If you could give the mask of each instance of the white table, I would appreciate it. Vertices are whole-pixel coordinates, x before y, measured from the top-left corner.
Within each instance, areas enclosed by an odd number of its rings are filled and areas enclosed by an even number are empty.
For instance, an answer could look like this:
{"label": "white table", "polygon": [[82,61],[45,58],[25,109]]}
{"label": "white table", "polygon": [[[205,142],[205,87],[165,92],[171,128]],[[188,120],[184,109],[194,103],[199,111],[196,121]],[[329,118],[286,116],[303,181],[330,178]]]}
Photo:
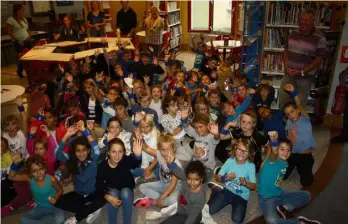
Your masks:
{"label": "white table", "polygon": [[24,87],[17,85],[1,85],[1,103],[5,103],[13,100],[18,96],[23,95],[25,91]]}
{"label": "white table", "polygon": [[[235,48],[241,47],[242,45],[241,41],[235,40],[229,40],[227,45],[224,44],[224,40],[215,40],[211,42],[213,42],[214,48],[221,49],[223,49],[223,60],[225,60],[226,56],[226,50],[229,49],[233,50]],[[210,48],[211,46],[211,45],[210,41],[206,43],[207,47]]]}

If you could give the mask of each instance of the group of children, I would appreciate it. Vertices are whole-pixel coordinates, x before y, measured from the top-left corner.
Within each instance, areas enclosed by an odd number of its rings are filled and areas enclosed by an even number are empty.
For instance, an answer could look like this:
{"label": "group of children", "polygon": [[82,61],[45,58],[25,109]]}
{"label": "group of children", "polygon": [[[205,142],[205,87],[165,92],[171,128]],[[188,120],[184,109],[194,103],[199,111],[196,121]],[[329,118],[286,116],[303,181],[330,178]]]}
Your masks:
{"label": "group of children", "polygon": [[[309,202],[310,194],[304,191],[285,191],[281,189],[282,183],[296,166],[303,186],[310,186],[313,181],[312,166],[314,161],[311,152],[315,147],[311,123],[292,84],[285,87],[294,100],[285,105],[280,114],[273,114],[270,108],[275,92],[269,82],[263,81],[254,89],[247,89],[247,80],[244,76],[232,73],[230,66],[234,58],[228,58],[219,66],[220,60],[218,55],[212,55],[201,42],[195,69],[185,71],[182,61],[175,60],[175,54],[165,51],[165,70],[149,50],[129,52],[121,47],[119,52],[103,53],[96,51],[95,55],[78,62],[72,57],[68,67],[58,66],[59,74],[53,83],[46,83],[34,90],[35,94],[46,95],[48,86],[55,89],[55,97],[49,96],[51,108],[40,108],[37,115],[28,117],[20,97],[15,99],[22,121],[14,115],[6,116],[2,122],[1,166],[2,176],[2,215],[6,215],[23,206],[27,205],[31,210],[22,216],[21,223],[59,223],[74,224],[84,219],[91,224],[99,215],[103,206],[107,203],[108,223],[116,223],[118,210],[122,206],[123,223],[132,223],[133,206],[147,208],[153,206],[163,209],[176,205],[176,213],[162,223],[202,223],[202,209],[208,206],[209,214],[215,214],[228,205],[232,205],[231,219],[233,223],[243,223],[251,191],[257,190],[261,209],[267,223],[320,223],[306,218],[288,219],[286,213]],[[74,191],[63,194],[62,184],[73,182]],[[137,185],[143,197],[134,199],[134,190]],[[64,211],[72,212],[74,216],[66,219]],[[225,164],[221,167],[216,167],[216,158]],[[212,192],[208,200],[206,192],[209,186]],[[258,184],[256,180],[256,172],[260,172]],[[44,103],[33,99],[33,104]],[[264,128],[264,136],[258,132]],[[288,121],[284,125],[284,114]],[[207,60],[198,66],[202,59]]]}

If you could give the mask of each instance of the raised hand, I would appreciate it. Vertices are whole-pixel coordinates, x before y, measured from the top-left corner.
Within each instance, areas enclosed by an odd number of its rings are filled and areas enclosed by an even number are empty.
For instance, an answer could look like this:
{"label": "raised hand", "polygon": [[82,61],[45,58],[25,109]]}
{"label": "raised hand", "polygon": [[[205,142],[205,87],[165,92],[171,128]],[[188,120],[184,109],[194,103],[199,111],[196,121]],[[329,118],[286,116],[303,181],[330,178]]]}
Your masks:
{"label": "raised hand", "polygon": [[135,128],[133,129],[134,131],[134,135],[136,139],[142,140],[143,138],[143,137],[142,133],[141,133],[139,128]]}
{"label": "raised hand", "polygon": [[173,150],[169,150],[171,151],[168,151],[166,156],[164,157],[167,163],[168,164],[172,164],[174,162],[175,158],[175,154]]}
{"label": "raised hand", "polygon": [[14,104],[15,103],[17,107],[23,106],[23,100],[21,96],[17,96],[14,100]]}
{"label": "raised hand", "polygon": [[154,52],[154,50],[152,46],[149,46],[149,50],[152,52]]}
{"label": "raised hand", "polygon": [[122,68],[120,68],[120,67],[116,69],[117,74],[121,77],[125,76],[124,75],[124,72]]}
{"label": "raised hand", "polygon": [[109,142],[113,139],[117,137],[115,134],[109,132],[107,135],[107,141]]}
{"label": "raised hand", "polygon": [[87,122],[87,129],[91,131],[94,129],[94,122]]}
{"label": "raised hand", "polygon": [[153,62],[154,65],[158,65],[158,61],[157,57],[154,57]]}
{"label": "raised hand", "polygon": [[238,125],[238,121],[234,120],[236,121],[232,121],[228,123],[229,127],[237,127]]}
{"label": "raised hand", "polygon": [[185,108],[181,110],[181,118],[182,120],[186,120],[189,116],[189,108]]}
{"label": "raised hand", "polygon": [[60,64],[58,64],[58,67],[62,74],[63,72],[64,74],[65,69],[64,71],[64,66]]}
{"label": "raised hand", "polygon": [[47,126],[43,124],[43,125],[40,126],[40,128],[43,132],[48,133],[49,133],[48,127]]}
{"label": "raised hand", "polygon": [[73,76],[69,73],[65,73],[65,77],[70,83],[73,82]]}
{"label": "raised hand", "polygon": [[286,84],[285,86],[284,84],[284,88],[286,91],[293,92],[295,90],[294,86],[291,84]]}
{"label": "raised hand", "polygon": [[85,129],[85,125],[83,120],[81,120],[77,122],[76,126],[79,131],[83,132]]}
{"label": "raised hand", "polygon": [[217,135],[219,135],[219,131],[218,124],[216,123],[211,123],[208,125],[208,129],[210,133],[216,136]]}
{"label": "raised hand", "polygon": [[146,75],[145,77],[144,75],[144,84],[147,85],[148,85],[150,81],[150,77]]}
{"label": "raised hand", "polygon": [[134,119],[136,122],[139,122],[145,117],[146,113],[144,112],[136,112]]}
{"label": "raised hand", "polygon": [[78,129],[76,125],[73,125],[69,127],[66,133],[67,136],[70,137],[74,135],[75,135],[78,130]]}
{"label": "raised hand", "polygon": [[135,55],[134,60],[134,62],[139,62],[139,56],[137,55]]}
{"label": "raised hand", "polygon": [[38,128],[36,126],[32,126],[30,129],[30,133],[29,131],[30,135],[35,135],[37,132]]}
{"label": "raised hand", "polygon": [[38,111],[38,113],[40,116],[44,116],[44,107],[40,107]]}
{"label": "raised hand", "polygon": [[95,79],[97,82],[101,82],[104,78],[104,76],[103,72],[97,73],[96,71]]}
{"label": "raised hand", "polygon": [[[88,64],[90,64],[91,60],[92,59],[88,56],[86,57],[85,58],[85,62]],[[81,62],[82,62],[82,61],[81,60]]]}
{"label": "raised hand", "polygon": [[169,58],[170,58],[170,54],[165,54],[164,60],[166,61],[164,62],[168,62]]}
{"label": "raised hand", "polygon": [[142,152],[143,143],[142,139],[134,139],[133,146],[133,151],[136,156],[140,156]]}
{"label": "raised hand", "polygon": [[278,138],[278,132],[276,131],[269,131],[268,134],[270,138],[271,141],[276,141]]}
{"label": "raised hand", "polygon": [[11,156],[13,163],[18,164],[22,162],[23,161],[22,154],[19,152],[13,152],[15,153],[11,153]]}
{"label": "raised hand", "polygon": [[133,79],[133,73],[131,73],[128,75],[128,79],[129,78]]}

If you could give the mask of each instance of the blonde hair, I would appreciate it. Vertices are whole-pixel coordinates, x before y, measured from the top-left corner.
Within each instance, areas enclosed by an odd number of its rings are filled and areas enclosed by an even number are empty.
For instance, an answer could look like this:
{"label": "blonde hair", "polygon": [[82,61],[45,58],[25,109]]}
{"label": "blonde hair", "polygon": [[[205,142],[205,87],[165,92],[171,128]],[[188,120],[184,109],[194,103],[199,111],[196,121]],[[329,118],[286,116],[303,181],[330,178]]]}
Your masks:
{"label": "blonde hair", "polygon": [[248,158],[247,158],[251,163],[254,159],[254,154],[253,143],[251,139],[244,138],[240,138],[241,139],[237,139],[236,143],[233,146],[233,147],[231,155],[233,157],[235,157],[236,153],[237,147],[238,144],[242,144],[248,151]]}
{"label": "blonde hair", "polygon": [[146,114],[143,119],[139,122],[139,126],[144,123],[150,126],[151,128],[151,135],[154,136],[159,136],[160,133],[156,126],[156,124],[155,124],[153,115],[147,114]]}
{"label": "blonde hair", "polygon": [[171,135],[167,133],[161,133],[158,137],[157,147],[159,151],[161,149],[164,143],[166,143],[170,145],[170,146],[173,150],[174,153],[175,151],[175,141],[172,135]]}

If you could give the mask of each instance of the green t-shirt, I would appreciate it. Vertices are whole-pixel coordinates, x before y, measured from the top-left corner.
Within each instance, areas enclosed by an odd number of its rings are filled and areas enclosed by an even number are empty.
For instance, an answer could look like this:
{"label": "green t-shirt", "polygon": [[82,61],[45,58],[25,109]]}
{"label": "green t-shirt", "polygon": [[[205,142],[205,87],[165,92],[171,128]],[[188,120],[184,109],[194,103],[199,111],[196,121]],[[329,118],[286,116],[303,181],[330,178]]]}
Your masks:
{"label": "green t-shirt", "polygon": [[7,19],[7,24],[9,24],[13,26],[13,34],[18,41],[22,41],[26,40],[29,36],[28,32],[28,28],[29,28],[27,20],[24,17],[20,24],[15,18],[11,17]]}

